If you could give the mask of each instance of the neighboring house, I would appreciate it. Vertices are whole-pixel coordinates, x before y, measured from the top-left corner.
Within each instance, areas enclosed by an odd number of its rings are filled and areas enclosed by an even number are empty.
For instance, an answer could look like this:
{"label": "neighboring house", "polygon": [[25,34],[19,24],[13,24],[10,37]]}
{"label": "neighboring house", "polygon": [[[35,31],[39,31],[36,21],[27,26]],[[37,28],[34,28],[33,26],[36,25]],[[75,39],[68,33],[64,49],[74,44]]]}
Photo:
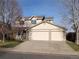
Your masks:
{"label": "neighboring house", "polygon": [[[51,41],[65,41],[66,37],[65,39],[66,35],[65,37],[65,29],[64,28],[54,24],[52,17],[36,16],[33,16],[29,17],[24,17],[20,20],[25,22],[23,22],[23,25],[18,25],[21,23],[17,21],[15,22],[17,23],[16,27],[21,27],[21,29],[25,30],[26,32],[26,41],[27,39],[30,40],[38,40],[49,41],[53,40]],[[23,29],[23,28],[24,28],[25,29]]]}

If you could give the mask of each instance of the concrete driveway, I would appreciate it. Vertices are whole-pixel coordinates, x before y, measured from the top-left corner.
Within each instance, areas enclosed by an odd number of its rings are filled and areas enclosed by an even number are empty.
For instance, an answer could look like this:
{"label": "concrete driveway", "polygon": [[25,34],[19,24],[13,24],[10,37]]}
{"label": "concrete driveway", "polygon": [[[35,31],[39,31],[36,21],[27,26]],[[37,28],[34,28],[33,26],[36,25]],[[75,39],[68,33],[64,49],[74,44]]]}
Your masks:
{"label": "concrete driveway", "polygon": [[74,50],[67,45],[66,42],[52,41],[26,41],[24,42],[13,49],[13,51],[24,53],[25,52],[38,53],[42,53],[55,54],[63,54],[72,55],[77,54]]}

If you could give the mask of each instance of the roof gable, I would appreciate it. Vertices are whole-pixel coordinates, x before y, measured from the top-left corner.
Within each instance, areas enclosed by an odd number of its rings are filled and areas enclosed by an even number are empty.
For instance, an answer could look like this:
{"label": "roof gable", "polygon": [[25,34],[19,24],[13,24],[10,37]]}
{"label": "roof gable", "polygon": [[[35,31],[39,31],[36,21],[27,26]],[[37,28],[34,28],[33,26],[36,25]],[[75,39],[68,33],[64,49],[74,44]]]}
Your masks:
{"label": "roof gable", "polygon": [[46,21],[44,21],[30,28],[33,29],[59,29],[64,30],[65,28],[59,26],[48,22]]}

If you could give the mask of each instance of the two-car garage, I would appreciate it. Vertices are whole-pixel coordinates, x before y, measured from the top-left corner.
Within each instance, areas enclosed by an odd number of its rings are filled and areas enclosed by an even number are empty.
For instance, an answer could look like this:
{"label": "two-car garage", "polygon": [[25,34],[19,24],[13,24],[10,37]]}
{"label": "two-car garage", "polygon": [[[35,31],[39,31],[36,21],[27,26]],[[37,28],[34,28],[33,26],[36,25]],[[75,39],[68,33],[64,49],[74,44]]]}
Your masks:
{"label": "two-car garage", "polygon": [[31,35],[30,40],[36,40],[49,41],[49,40],[52,41],[65,41],[65,30],[62,28],[58,26],[45,22],[43,24],[43,22],[31,28]]}

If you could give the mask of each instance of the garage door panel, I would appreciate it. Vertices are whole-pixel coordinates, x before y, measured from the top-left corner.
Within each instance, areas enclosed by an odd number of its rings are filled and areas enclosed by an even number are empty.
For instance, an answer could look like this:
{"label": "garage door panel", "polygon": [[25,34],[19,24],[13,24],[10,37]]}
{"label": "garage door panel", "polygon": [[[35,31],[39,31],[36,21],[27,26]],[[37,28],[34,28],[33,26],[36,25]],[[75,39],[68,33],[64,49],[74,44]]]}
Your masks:
{"label": "garage door panel", "polygon": [[41,40],[46,41],[50,40],[55,41],[64,41],[64,37],[63,32],[60,32],[56,31],[58,32],[54,31],[56,32],[52,31],[51,32],[49,31],[32,31],[31,38],[31,40]]}
{"label": "garage door panel", "polygon": [[63,32],[52,32],[51,35],[51,40],[54,41],[63,41]]}
{"label": "garage door panel", "polygon": [[49,32],[32,32],[32,35],[31,40],[41,40],[48,41],[49,39]]}

